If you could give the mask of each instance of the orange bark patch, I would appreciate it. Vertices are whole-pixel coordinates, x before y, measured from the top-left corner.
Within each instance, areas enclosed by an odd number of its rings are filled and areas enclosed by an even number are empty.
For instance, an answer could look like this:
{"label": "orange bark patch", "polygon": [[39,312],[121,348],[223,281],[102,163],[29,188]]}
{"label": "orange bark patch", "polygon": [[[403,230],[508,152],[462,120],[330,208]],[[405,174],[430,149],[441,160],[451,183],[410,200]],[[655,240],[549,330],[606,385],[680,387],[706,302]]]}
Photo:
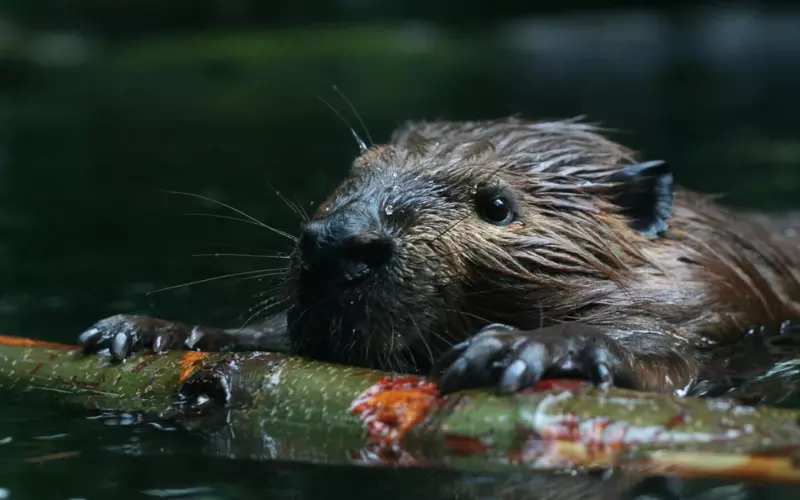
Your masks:
{"label": "orange bark patch", "polygon": [[686,424],[686,415],[682,412],[674,415],[669,418],[665,425],[666,429],[671,429],[677,426]]}
{"label": "orange bark patch", "polygon": [[445,436],[444,444],[447,449],[460,453],[467,454],[479,453],[487,451],[490,447],[489,445],[479,439],[469,436],[463,436],[452,434],[450,434]]}
{"label": "orange bark patch", "polygon": [[546,379],[539,381],[531,387],[527,389],[520,390],[519,393],[530,393],[550,391],[570,391],[577,390],[588,383],[579,379]]}
{"label": "orange bark patch", "polygon": [[704,453],[696,454],[664,451],[653,453],[646,468],[648,471],[656,471],[672,473],[682,477],[693,477],[697,476],[706,477],[711,475],[739,480],[745,479],[763,481],[776,481],[794,483],[800,483],[800,469],[795,465],[790,457],[765,457],[749,455],[731,455]]}
{"label": "orange bark patch", "polygon": [[79,348],[77,346],[58,343],[21,337],[0,335],[0,345],[18,346],[27,347],[45,347],[61,349],[68,349],[70,350]]}
{"label": "orange bark patch", "polygon": [[368,439],[383,446],[392,446],[397,444],[412,427],[424,419],[433,405],[441,402],[436,385],[422,378],[413,376],[384,377],[357,397],[349,408],[366,426]]}
{"label": "orange bark patch", "polygon": [[80,455],[80,451],[65,451],[41,456],[26,458],[28,459],[23,460],[28,463],[39,463],[56,460],[75,457]]}
{"label": "orange bark patch", "polygon": [[210,353],[195,351],[188,351],[181,357],[179,377],[179,382],[184,382],[188,377],[192,375],[197,367]]}

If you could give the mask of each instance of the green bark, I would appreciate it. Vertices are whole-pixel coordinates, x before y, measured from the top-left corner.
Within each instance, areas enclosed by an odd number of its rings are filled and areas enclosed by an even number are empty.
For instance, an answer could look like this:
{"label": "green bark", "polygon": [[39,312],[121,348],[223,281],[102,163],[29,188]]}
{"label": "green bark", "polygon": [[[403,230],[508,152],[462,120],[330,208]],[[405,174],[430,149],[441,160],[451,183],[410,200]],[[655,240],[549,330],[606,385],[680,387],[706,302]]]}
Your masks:
{"label": "green bark", "polygon": [[[139,354],[122,363],[113,363],[104,355],[83,355],[75,347],[0,336],[0,393],[4,398],[94,410],[129,412],[170,421],[208,435],[210,446],[217,453],[257,459],[267,458],[348,463],[356,461],[442,465],[467,470],[551,469],[619,466],[632,472],[668,470],[683,475],[768,479],[800,483],[797,451],[800,447],[800,412],[763,406],[745,407],[726,400],[708,400],[614,389],[604,392],[577,381],[542,382],[535,390],[512,396],[498,396],[486,391],[468,391],[440,398],[432,383],[415,377],[403,377],[357,368],[326,364],[273,353],[192,353],[174,351],[159,355]],[[375,410],[371,417],[359,409]]]}

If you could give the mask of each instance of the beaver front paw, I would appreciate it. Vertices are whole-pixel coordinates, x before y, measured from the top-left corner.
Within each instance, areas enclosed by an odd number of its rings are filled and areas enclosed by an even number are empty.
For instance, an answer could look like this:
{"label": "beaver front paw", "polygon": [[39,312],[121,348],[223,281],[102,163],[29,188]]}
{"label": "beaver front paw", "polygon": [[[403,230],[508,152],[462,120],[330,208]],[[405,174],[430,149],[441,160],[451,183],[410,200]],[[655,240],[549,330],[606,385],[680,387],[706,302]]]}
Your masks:
{"label": "beaver front paw", "polygon": [[454,346],[442,357],[437,366],[446,366],[439,379],[440,392],[445,393],[473,387],[493,386],[503,393],[511,393],[530,387],[543,378],[585,378],[604,388],[613,384],[626,386],[622,360],[621,348],[615,341],[598,330],[580,323],[567,323],[529,331],[518,330],[506,325],[498,324],[489,325],[472,338]]}
{"label": "beaver front paw", "polygon": [[125,315],[121,314],[106,318],[94,324],[79,336],[79,342],[83,347],[83,351],[87,353],[94,353],[107,348],[113,357],[122,360],[137,351],[148,348],[158,353],[168,349],[192,349],[202,336],[202,331],[183,324],[146,316]]}

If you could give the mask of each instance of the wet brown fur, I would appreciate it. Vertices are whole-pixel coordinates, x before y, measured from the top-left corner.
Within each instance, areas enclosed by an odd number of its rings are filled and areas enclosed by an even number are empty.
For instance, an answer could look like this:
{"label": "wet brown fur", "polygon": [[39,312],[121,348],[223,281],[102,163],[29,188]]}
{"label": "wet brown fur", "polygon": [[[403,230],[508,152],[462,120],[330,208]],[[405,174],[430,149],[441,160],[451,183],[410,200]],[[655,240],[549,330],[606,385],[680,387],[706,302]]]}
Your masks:
{"label": "wet brown fur", "polygon": [[[514,118],[494,121],[411,123],[396,131],[389,144],[371,148],[356,160],[350,176],[316,214],[320,218],[343,196],[359,196],[362,179],[378,170],[393,171],[400,189],[415,190],[404,179],[428,179],[443,201],[428,212],[424,206],[410,218],[412,227],[403,234],[402,265],[394,272],[412,286],[427,272],[440,296],[434,312],[415,310],[417,330],[440,330],[454,341],[472,334],[475,323],[459,312],[530,329],[543,324],[579,320],[602,328],[628,350],[644,390],[678,390],[698,377],[702,362],[696,348],[733,342],[752,326],[778,327],[782,321],[800,316],[800,259],[797,242],[768,229],[758,216],[736,212],[718,205],[711,197],[677,188],[668,232],[658,238],[647,238],[633,231],[612,201],[610,175],[637,160],[634,152],[604,137],[600,129],[577,121],[530,122]],[[510,186],[521,206],[521,222],[500,228],[478,220],[468,199],[461,199],[464,187],[493,182]],[[373,311],[373,323],[397,311]],[[433,291],[415,290],[432,298]]]}

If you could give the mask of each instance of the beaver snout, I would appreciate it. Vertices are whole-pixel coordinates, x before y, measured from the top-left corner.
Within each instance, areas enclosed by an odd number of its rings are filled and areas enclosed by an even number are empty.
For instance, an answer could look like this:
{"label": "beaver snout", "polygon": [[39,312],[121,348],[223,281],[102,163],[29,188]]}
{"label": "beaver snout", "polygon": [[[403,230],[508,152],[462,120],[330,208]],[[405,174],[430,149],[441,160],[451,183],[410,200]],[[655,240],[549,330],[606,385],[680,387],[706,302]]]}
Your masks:
{"label": "beaver snout", "polygon": [[354,209],[343,209],[321,219],[311,221],[305,226],[300,239],[300,252],[304,270],[313,273],[330,280],[351,283],[364,279],[391,262],[395,249],[393,240],[369,216]]}

